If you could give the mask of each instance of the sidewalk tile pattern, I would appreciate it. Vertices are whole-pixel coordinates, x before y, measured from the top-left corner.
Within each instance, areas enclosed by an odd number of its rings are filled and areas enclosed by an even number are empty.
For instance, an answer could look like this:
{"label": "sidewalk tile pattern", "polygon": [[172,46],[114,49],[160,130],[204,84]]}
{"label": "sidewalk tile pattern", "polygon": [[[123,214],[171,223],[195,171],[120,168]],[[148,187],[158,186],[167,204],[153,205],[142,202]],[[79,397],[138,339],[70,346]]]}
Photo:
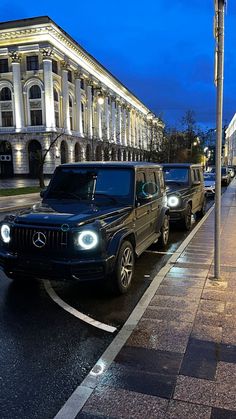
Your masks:
{"label": "sidewalk tile pattern", "polygon": [[82,418],[117,418],[218,419],[236,419],[236,248],[235,244],[236,232],[236,179],[228,188],[222,199],[222,230],[221,237],[222,273],[221,280],[217,281],[213,278],[214,270],[213,264],[214,230],[214,211],[208,218],[179,257],[162,282],[134,331],[101,380],[77,417]]}

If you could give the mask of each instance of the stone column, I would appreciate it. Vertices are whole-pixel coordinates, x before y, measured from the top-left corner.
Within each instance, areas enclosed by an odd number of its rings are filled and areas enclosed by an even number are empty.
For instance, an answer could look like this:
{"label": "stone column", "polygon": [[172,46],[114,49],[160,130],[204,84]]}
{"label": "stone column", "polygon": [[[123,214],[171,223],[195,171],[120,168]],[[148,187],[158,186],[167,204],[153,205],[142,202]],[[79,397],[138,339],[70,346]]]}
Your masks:
{"label": "stone column", "polygon": [[114,96],[111,100],[111,126],[112,134],[111,136],[115,143],[117,143],[116,134],[116,102]]}
{"label": "stone column", "polygon": [[68,78],[68,65],[66,61],[62,62],[62,88],[63,106],[63,110],[62,127],[64,128],[65,132],[66,133],[70,133],[70,123],[69,104],[69,97]]}
{"label": "stone column", "polygon": [[118,107],[117,124],[117,143],[120,144],[122,143],[122,120],[121,109],[121,105],[122,104],[118,103]]}
{"label": "stone column", "polygon": [[130,148],[132,146],[131,131],[131,109],[129,108],[128,107],[127,123],[127,143]]}
{"label": "stone column", "polygon": [[76,130],[79,136],[84,136],[83,130],[82,117],[81,98],[81,76],[79,72],[74,74],[76,78],[75,82],[76,108]]}
{"label": "stone column", "polygon": [[16,128],[16,132],[21,132],[24,128],[25,124],[24,119],[24,114],[23,97],[21,79],[21,75],[20,62],[21,58],[20,54],[16,51],[13,51],[9,53],[12,60],[13,85],[14,97],[15,120]]}
{"label": "stone column", "polygon": [[127,146],[127,119],[126,110],[126,106],[124,105],[122,113],[123,125],[123,140],[122,142],[124,146]]}
{"label": "stone column", "polygon": [[106,96],[105,99],[105,122],[106,136],[105,140],[111,141],[110,140],[110,126],[109,109],[108,96]]}
{"label": "stone column", "polygon": [[102,140],[102,105],[97,102],[97,127],[98,139],[101,140]]}
{"label": "stone column", "polygon": [[54,97],[53,86],[52,63],[52,56],[51,58],[52,51],[48,49],[44,49],[46,50],[42,50],[43,60],[43,68],[45,99],[45,105],[46,127],[46,131],[55,131],[55,120]]}
{"label": "stone column", "polygon": [[136,112],[132,111],[131,116],[131,143],[132,147],[135,147],[135,113]]}
{"label": "stone column", "polygon": [[92,85],[90,81],[87,86],[87,113],[88,131],[88,137],[91,139],[93,136],[93,117],[92,100]]}

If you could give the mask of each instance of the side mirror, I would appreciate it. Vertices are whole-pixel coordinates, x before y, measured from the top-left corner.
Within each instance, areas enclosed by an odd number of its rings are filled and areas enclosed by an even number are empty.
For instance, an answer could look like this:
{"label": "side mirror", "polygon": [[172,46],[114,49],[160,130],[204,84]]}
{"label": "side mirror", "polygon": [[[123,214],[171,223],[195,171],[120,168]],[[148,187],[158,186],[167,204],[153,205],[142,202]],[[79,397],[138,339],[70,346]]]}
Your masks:
{"label": "side mirror", "polygon": [[43,198],[44,198],[45,194],[46,194],[47,188],[45,188],[41,190],[40,193],[40,197]]}

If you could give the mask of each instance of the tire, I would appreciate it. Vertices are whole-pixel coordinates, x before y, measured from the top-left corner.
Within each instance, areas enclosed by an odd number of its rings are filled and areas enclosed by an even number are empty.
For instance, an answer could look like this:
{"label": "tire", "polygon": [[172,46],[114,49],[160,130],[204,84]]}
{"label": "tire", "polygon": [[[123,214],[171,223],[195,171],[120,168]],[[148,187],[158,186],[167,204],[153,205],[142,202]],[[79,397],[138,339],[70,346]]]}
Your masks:
{"label": "tire", "polygon": [[191,228],[192,224],[191,220],[192,216],[192,210],[190,204],[187,204],[187,205],[184,217],[181,223],[182,225],[182,227],[185,231],[189,231]]}
{"label": "tire", "polygon": [[109,283],[111,284],[111,290],[116,294],[125,294],[130,287],[132,281],[134,270],[134,263],[135,259],[134,254],[134,250],[132,245],[129,241],[125,241],[121,244],[118,255],[116,263],[115,268],[109,279]]}
{"label": "tire", "polygon": [[163,221],[163,223],[161,229],[161,234],[159,238],[157,243],[157,247],[161,249],[165,249],[168,243],[169,237],[170,226],[169,225],[169,216],[167,215],[165,215]]}
{"label": "tire", "polygon": [[205,215],[206,211],[206,197],[204,197],[204,198],[201,210],[196,213],[197,218],[199,218],[199,219],[203,217]]}

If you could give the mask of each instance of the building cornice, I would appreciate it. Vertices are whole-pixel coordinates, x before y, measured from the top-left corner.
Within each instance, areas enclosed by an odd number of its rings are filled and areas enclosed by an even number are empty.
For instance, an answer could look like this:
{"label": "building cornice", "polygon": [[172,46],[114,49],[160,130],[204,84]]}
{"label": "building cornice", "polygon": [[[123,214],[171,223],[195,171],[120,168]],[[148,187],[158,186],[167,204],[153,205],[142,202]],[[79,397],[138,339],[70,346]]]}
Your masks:
{"label": "building cornice", "polygon": [[0,48],[5,48],[7,42],[7,46],[20,46],[21,51],[23,49],[22,44],[32,44],[43,42],[49,42],[56,48],[60,50],[78,65],[80,66],[91,75],[107,86],[108,88],[128,102],[139,111],[145,115],[150,111],[142,102],[110,73],[93,57],[88,53],[75,41],[59,27],[49,19],[49,23],[35,24],[18,28],[20,29],[12,28],[2,29],[0,24]]}

